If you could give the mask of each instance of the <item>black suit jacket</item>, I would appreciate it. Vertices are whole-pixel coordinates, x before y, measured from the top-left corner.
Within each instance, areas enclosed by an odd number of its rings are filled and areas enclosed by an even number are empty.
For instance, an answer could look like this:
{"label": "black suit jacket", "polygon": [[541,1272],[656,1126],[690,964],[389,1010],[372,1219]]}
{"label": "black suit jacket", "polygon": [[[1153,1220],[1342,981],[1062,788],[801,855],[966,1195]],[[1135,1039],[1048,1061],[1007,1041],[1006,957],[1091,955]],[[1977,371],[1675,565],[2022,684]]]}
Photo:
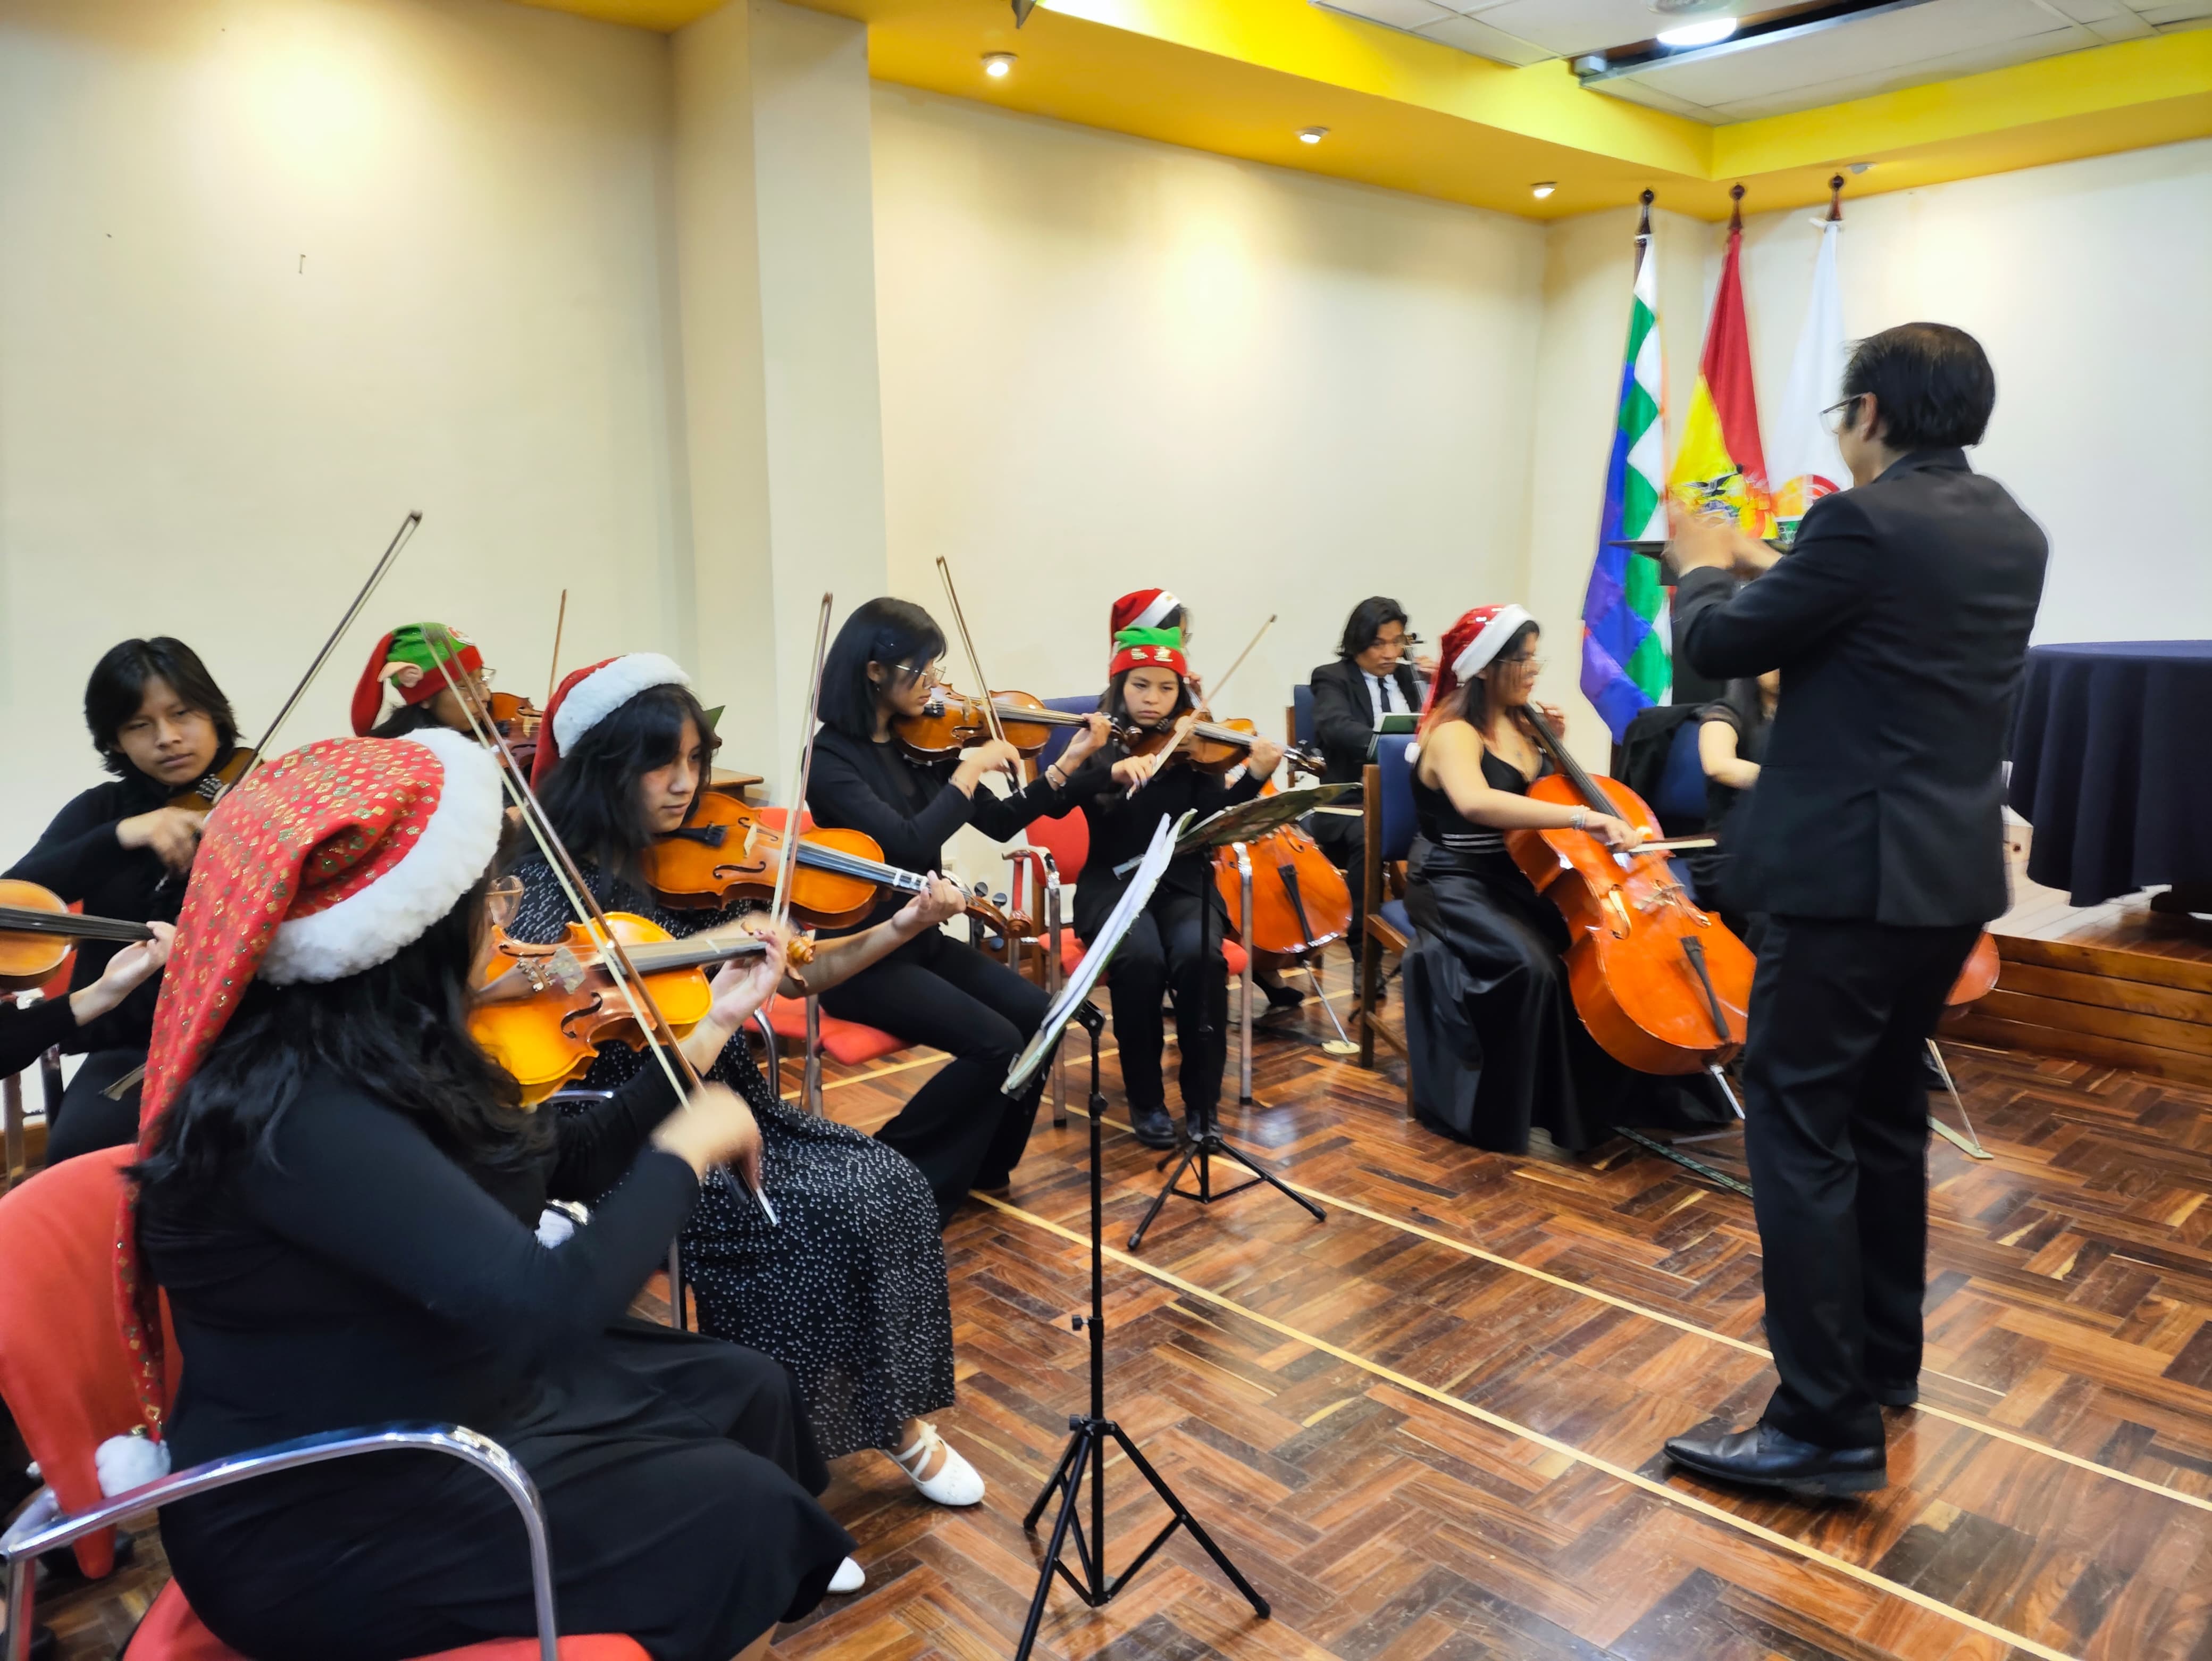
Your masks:
{"label": "black suit jacket", "polygon": [[[1313,697],[1314,735],[1325,763],[1322,782],[1358,783],[1372,748],[1376,731],[1372,702],[1364,674],[1352,660],[1343,659],[1315,668],[1309,679]],[[1402,660],[1393,672],[1399,692],[1409,711],[1419,712],[1422,695],[1411,666]],[[1357,805],[1357,793],[1340,805]]]}
{"label": "black suit jacket", "polygon": [[1820,499],[1805,516],[1791,554],[1739,591],[1726,572],[1701,569],[1686,575],[1674,599],[1677,649],[1705,675],[1729,679],[1781,669],[1782,696],[1759,778],[1735,840],[1729,897],[1745,910],[1926,927],[1985,922],[2007,908],[2001,824],[2002,775],[2010,710],[2042,589],[2049,545],[2044,533],[1999,484],[1973,473],[1960,449],[1912,453],[1868,485]]}

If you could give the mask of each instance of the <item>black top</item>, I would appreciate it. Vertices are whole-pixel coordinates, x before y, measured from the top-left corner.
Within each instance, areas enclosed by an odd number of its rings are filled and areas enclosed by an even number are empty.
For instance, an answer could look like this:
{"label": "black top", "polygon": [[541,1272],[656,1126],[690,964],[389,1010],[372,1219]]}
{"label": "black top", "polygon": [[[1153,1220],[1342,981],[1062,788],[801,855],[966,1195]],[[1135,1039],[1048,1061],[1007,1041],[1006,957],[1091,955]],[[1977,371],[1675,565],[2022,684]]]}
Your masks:
{"label": "black top", "polygon": [[[1723,698],[1707,704],[1698,715],[1699,723],[1717,722],[1729,727],[1737,735],[1736,753],[1741,759],[1763,766],[1771,724],[1755,679],[1730,682]],[[1746,792],[1708,776],[1706,782],[1707,811],[1706,830],[1720,835],[1726,819]]]}
{"label": "black top", "polygon": [[[1189,765],[1170,764],[1133,797],[1110,776],[1110,769],[1128,752],[1116,741],[1093,753],[1069,779],[1065,799],[1083,807],[1090,836],[1089,851],[1077,884],[1075,921],[1078,934],[1088,938],[1117,904],[1133,873],[1115,875],[1115,867],[1143,855],[1164,816],[1172,821],[1190,809],[1200,821],[1224,808],[1259,796],[1265,782],[1246,771],[1232,784]],[[1174,858],[1158,885],[1162,891],[1214,894],[1211,859],[1194,851]]]}
{"label": "black top", "polygon": [[[1315,668],[1309,679],[1313,698],[1314,737],[1324,759],[1323,782],[1360,782],[1365,764],[1371,759],[1376,730],[1373,701],[1364,673],[1353,660],[1346,658]],[[1392,673],[1405,711],[1419,714],[1422,696],[1412,666],[1402,660]],[[1357,805],[1357,792],[1339,805]]]}
{"label": "black top", "polygon": [[26,1008],[17,1005],[11,995],[0,992],[0,1079],[10,1076],[31,1066],[47,1049],[67,1042],[77,1031],[74,1013],[66,998],[40,1001]]}
{"label": "black top", "polygon": [[[1499,828],[1477,824],[1461,814],[1444,789],[1425,783],[1415,768],[1409,776],[1419,835],[1434,847],[1446,849],[1468,861],[1518,872],[1505,850],[1504,832]],[[1532,782],[1485,742],[1479,760],[1486,783],[1493,790],[1525,796]],[[1552,770],[1549,757],[1539,752],[1538,778]]]}
{"label": "black top", "polygon": [[[1042,775],[1013,795],[1001,797],[979,783],[971,797],[949,785],[957,760],[926,761],[912,757],[893,739],[878,745],[823,726],[817,733],[807,792],[807,807],[818,826],[855,830],[868,835],[882,848],[884,862],[915,873],[943,870],[943,845],[961,826],[971,824],[994,841],[1007,841],[1038,817],[1066,812],[1069,804]],[[894,914],[902,902],[896,896],[887,898],[861,928]]]}
{"label": "black top", "polygon": [[[177,920],[188,880],[171,874],[151,849],[124,849],[116,838],[118,822],[166,806],[179,789],[133,770],[83,792],[62,808],[29,852],[0,876],[40,884],[67,902],[79,903],[83,914],[137,922]],[[144,1050],[149,1043],[161,977],[157,972],[107,1015],[69,1034],[63,1046],[71,1053],[111,1049]],[[76,946],[70,989],[75,990],[97,981],[123,942],[85,940]]]}
{"label": "black top", "polygon": [[[447,1154],[417,1122],[321,1070],[279,1122],[271,1150],[234,1170],[212,1195],[149,1189],[140,1202],[140,1242],[152,1275],[167,1292],[185,1366],[170,1434],[178,1467],[298,1435],[399,1420],[459,1422],[496,1439],[544,1414],[549,1377],[621,1314],[688,1215],[697,1186],[685,1161],[642,1143],[673,1100],[656,1069],[589,1112],[565,1119],[550,1167],[496,1183]],[[590,1225],[556,1250],[539,1245],[533,1231],[545,1198],[596,1193],[614,1184]]]}
{"label": "black top", "polygon": [[2002,771],[2010,712],[2042,588],[2049,546],[2044,533],[1998,484],[1972,472],[1959,449],[1913,453],[1869,484],[1820,498],[1806,514],[1790,553],[1740,591],[1724,571],[1693,569],[1675,591],[1674,618],[1679,653],[1706,674],[1744,678],[1780,667],[1789,693],[1773,723],[1759,784],[1742,817],[1730,887],[1735,904],[1748,911],[1932,927],[1985,922],[2007,907],[2001,820]]}

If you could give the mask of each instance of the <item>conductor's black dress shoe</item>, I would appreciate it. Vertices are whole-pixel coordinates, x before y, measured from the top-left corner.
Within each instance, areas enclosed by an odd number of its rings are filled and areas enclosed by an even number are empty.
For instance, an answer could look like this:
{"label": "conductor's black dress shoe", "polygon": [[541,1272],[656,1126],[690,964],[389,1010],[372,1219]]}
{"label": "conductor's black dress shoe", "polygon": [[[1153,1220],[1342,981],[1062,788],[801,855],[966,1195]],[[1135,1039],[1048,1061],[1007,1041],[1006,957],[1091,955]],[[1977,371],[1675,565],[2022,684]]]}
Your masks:
{"label": "conductor's black dress shoe", "polygon": [[1886,1449],[1883,1445],[1833,1450],[1792,1438],[1761,1422],[1744,1430],[1711,1436],[1680,1436],[1668,1439],[1664,1451],[1672,1461],[1701,1475],[1750,1486],[1778,1488],[1807,1498],[1832,1498],[1874,1491],[1886,1486]]}

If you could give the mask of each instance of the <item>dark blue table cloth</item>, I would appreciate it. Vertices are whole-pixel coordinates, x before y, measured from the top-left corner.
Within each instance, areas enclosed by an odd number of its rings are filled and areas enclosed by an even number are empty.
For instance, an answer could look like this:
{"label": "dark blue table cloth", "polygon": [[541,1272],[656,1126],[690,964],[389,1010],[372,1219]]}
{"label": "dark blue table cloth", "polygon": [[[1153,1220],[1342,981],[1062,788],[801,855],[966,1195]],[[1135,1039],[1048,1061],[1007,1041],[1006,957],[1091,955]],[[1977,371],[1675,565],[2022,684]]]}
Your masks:
{"label": "dark blue table cloth", "polygon": [[2033,826],[2027,873],[2035,883],[2067,890],[2075,906],[2088,906],[2149,885],[2212,883],[2212,641],[2050,644],[2030,649],[2012,737],[2008,804]]}

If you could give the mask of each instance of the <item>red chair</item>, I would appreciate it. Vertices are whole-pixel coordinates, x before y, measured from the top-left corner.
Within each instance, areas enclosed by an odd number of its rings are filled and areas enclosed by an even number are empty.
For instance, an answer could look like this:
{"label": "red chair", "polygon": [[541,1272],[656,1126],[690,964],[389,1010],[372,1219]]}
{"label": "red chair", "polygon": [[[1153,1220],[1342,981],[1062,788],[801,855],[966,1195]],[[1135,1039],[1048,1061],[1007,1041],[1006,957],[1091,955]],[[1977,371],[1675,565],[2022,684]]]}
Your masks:
{"label": "red chair", "polygon": [[[908,1047],[907,1042],[887,1031],[825,1014],[820,1010],[818,997],[811,995],[802,1000],[777,997],[769,1011],[769,1026],[779,1039],[800,1041],[803,1057],[800,1104],[807,1111],[823,1114],[821,1056],[825,1052],[845,1065],[858,1066],[893,1055]],[[761,821],[772,829],[781,830],[786,823],[786,811],[779,806],[761,809]],[[811,815],[801,812],[800,830],[812,827]],[[781,1094],[781,1076],[775,1080]]]}
{"label": "red chair", "polygon": [[[73,1545],[87,1573],[100,1577],[111,1570],[115,1524],[172,1501],[280,1469],[398,1448],[436,1451],[475,1466],[501,1484],[521,1512],[530,1548],[539,1637],[487,1641],[441,1652],[431,1661],[646,1661],[647,1652],[625,1635],[556,1638],[544,1512],[529,1475],[496,1443],[456,1426],[409,1425],[330,1433],[206,1463],[109,1498],[101,1494],[94,1454],[101,1442],[141,1422],[128,1360],[113,1313],[112,1245],[121,1171],[136,1155],[129,1147],[90,1153],[40,1173],[0,1197],[0,1258],[9,1269],[0,1279],[0,1389],[47,1483],[0,1541],[7,1582],[8,1633],[32,1630],[36,1562],[43,1552]],[[124,1652],[124,1661],[246,1661],[202,1627],[174,1581],[166,1585]],[[169,1342],[171,1394],[177,1380],[176,1345]]]}

